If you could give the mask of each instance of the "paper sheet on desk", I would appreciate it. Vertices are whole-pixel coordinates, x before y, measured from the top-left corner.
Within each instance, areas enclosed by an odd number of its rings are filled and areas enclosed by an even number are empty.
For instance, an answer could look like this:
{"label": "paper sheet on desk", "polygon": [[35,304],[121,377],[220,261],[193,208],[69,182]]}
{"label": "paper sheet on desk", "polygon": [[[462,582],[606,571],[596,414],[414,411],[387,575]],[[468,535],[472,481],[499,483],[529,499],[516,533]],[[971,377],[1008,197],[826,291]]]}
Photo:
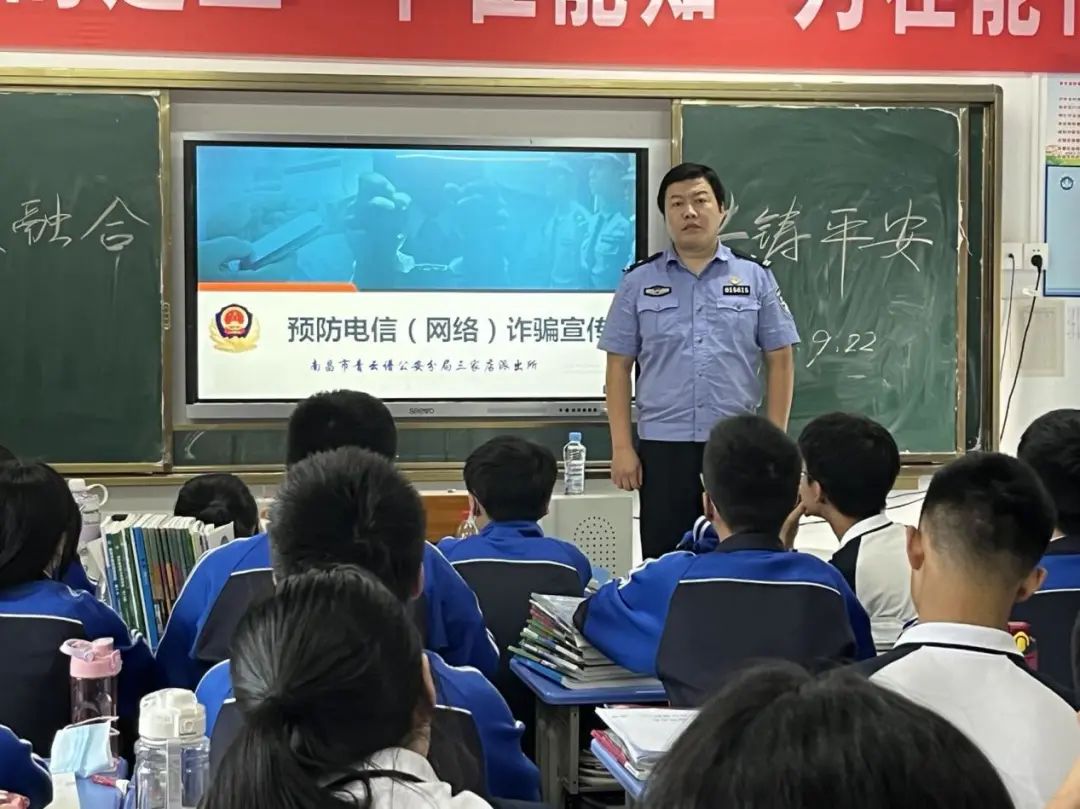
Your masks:
{"label": "paper sheet on desk", "polygon": [[698,711],[663,708],[597,708],[596,714],[622,742],[634,764],[652,764],[668,752],[673,744],[698,715]]}

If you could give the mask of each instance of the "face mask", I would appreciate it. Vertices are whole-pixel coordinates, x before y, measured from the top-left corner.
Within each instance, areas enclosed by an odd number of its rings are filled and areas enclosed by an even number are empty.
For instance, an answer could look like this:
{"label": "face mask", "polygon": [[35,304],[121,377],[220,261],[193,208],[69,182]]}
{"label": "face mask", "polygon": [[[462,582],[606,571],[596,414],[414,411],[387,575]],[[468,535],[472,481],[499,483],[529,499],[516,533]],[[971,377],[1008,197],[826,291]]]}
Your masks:
{"label": "face mask", "polygon": [[68,726],[57,733],[54,739],[51,752],[50,769],[53,774],[64,774],[69,773],[81,778],[86,778],[98,773],[108,772],[113,769],[113,759],[110,740],[112,729],[111,720],[91,722]]}

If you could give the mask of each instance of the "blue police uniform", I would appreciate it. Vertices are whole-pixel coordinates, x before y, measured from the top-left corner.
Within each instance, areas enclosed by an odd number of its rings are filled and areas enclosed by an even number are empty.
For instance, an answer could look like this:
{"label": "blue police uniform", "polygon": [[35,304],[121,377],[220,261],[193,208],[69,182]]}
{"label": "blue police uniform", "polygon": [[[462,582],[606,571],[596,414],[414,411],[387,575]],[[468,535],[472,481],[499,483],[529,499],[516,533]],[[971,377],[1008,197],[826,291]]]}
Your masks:
{"label": "blue police uniform", "polygon": [[70,721],[69,659],[60,652],[60,646],[66,639],[86,639],[112,638],[123,659],[118,682],[118,716],[129,731],[135,728],[140,698],[160,687],[159,671],[149,647],[137,633],[131,633],[118,614],[90,594],[73,590],[59,581],[39,580],[0,590],[0,639],[13,653],[0,672],[0,721],[30,742],[39,755],[48,755],[53,735]]}
{"label": "blue police uniform", "polygon": [[787,551],[777,536],[747,533],[730,536],[709,553],[674,552],[645,563],[624,580],[609,582],[581,605],[574,620],[589,641],[617,663],[636,672],[660,677],[674,705],[700,705],[731,673],[749,661],[764,658],[784,658],[811,667],[867,658],[875,654],[868,616],[837,569],[814,556]]}
{"label": "blue police uniform", "polygon": [[1012,620],[1028,622],[1037,645],[1039,673],[1049,678],[1058,691],[1074,705],[1080,692],[1080,535],[1061,537],[1051,542],[1040,564],[1047,572],[1043,587],[1027,601],[1014,606]]}
{"label": "blue police uniform", "polygon": [[[427,652],[436,694],[436,704],[471,713],[475,722],[483,753],[488,792],[493,797],[514,800],[535,801],[539,799],[539,773],[535,765],[522,753],[521,744],[523,726],[513,718],[506,703],[491,683],[475,668],[450,666],[438,654]],[[211,737],[225,702],[232,699],[229,662],[225,661],[209,670],[198,686],[196,696],[206,709],[207,735]]]}
{"label": "blue police uniform", "polygon": [[30,801],[30,809],[43,809],[52,801],[52,789],[50,775],[43,760],[34,754],[29,743],[21,739],[8,728],[0,724],[0,790],[24,796]]}
{"label": "blue police uniform", "polygon": [[[251,577],[263,577],[266,588],[272,588],[269,539],[266,532],[251,538],[235,540],[205,554],[189,577],[175,605],[157,651],[157,657],[170,686],[193,689],[211,666],[228,656],[224,649],[216,649],[216,655],[199,654],[200,637],[213,621],[215,604],[223,600],[229,601],[233,627],[254,596],[250,583]],[[493,673],[498,665],[498,652],[486,629],[474,594],[437,549],[425,542],[423,562],[424,578],[423,594],[425,631],[428,648],[444,655],[456,665],[472,665],[486,673]],[[240,595],[234,600],[232,592]]]}
{"label": "blue police uniform", "polygon": [[490,522],[475,536],[464,539],[447,538],[440,541],[438,548],[457,570],[462,563],[488,561],[497,563],[544,562],[571,568],[578,574],[583,591],[593,576],[590,562],[581,550],[571,543],[545,535],[538,523],[531,521]]}
{"label": "blue police uniform", "polygon": [[764,389],[758,375],[763,353],[797,344],[800,337],[771,270],[719,243],[714,260],[698,275],[689,271],[672,248],[629,268],[614,297],[598,347],[607,353],[636,358],[639,374],[636,385],[637,425],[644,483],[641,492],[641,530],[644,555],[651,558],[672,549],[681,535],[701,512],[700,470],[703,447],[714,424],[722,418],[755,412],[761,404]]}

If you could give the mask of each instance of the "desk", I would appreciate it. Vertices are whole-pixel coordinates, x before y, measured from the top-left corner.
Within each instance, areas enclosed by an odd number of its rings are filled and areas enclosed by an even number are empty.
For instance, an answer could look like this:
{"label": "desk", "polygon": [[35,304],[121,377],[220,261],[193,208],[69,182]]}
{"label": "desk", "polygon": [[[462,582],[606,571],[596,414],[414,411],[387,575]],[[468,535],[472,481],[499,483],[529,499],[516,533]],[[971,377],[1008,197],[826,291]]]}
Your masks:
{"label": "desk", "polygon": [[637,779],[618,761],[612,756],[610,752],[594,739],[590,747],[592,752],[625,791],[630,802],[634,803],[639,802],[644,794],[646,783]]}
{"label": "desk", "polygon": [[562,791],[574,796],[590,790],[579,783],[579,759],[582,745],[581,732],[581,709],[608,704],[636,704],[667,703],[667,694],[660,685],[648,687],[606,688],[574,690],[565,688],[534,672],[515,659],[510,662],[511,671],[536,695],[536,762],[540,770],[543,802],[551,806],[563,806]]}

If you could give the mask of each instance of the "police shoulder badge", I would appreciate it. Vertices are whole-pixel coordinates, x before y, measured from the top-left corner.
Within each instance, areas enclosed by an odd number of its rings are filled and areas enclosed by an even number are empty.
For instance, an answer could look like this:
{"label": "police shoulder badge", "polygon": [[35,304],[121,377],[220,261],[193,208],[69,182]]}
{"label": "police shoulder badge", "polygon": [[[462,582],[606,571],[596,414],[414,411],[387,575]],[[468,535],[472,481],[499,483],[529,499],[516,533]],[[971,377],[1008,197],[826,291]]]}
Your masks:
{"label": "police shoulder badge", "polygon": [[216,350],[231,353],[239,353],[249,351],[255,348],[259,340],[260,330],[258,322],[249,309],[238,304],[231,304],[218,311],[210,323],[210,336]]}

